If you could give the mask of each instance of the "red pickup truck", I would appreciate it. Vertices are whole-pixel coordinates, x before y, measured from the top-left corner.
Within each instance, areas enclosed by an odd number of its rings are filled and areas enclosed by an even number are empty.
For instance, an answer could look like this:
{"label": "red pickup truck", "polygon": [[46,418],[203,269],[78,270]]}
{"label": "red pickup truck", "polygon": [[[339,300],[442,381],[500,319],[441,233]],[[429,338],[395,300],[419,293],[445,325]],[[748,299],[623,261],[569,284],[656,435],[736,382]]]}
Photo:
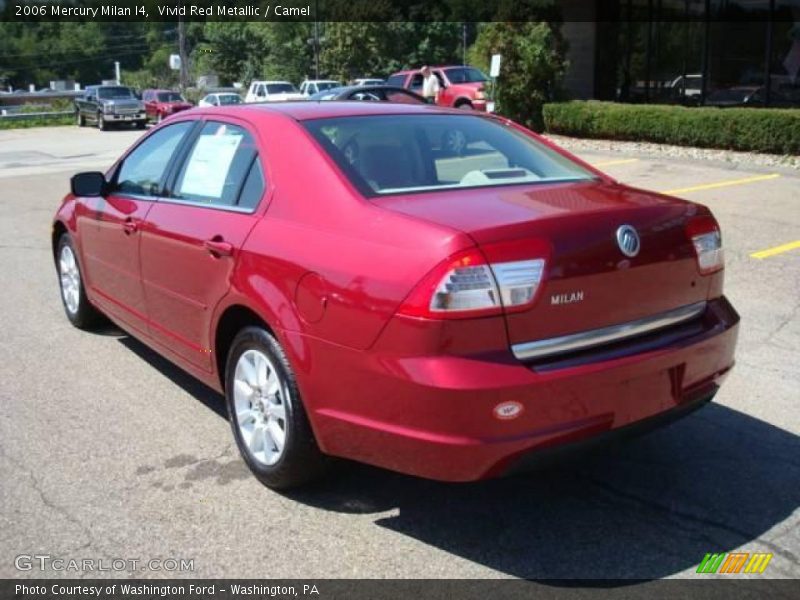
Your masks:
{"label": "red pickup truck", "polygon": [[193,107],[191,103],[186,101],[178,92],[168,90],[152,89],[148,89],[143,92],[142,97],[147,115],[147,119],[160,122],[165,118],[177,112],[189,109]]}
{"label": "red pickup truck", "polygon": [[[485,91],[485,85],[489,78],[478,69],[470,66],[438,66],[430,68],[439,81],[441,88],[436,104],[440,106],[480,110],[487,111],[487,101]],[[423,78],[421,73],[418,69],[395,72],[387,80],[387,85],[403,87],[421,94]]]}

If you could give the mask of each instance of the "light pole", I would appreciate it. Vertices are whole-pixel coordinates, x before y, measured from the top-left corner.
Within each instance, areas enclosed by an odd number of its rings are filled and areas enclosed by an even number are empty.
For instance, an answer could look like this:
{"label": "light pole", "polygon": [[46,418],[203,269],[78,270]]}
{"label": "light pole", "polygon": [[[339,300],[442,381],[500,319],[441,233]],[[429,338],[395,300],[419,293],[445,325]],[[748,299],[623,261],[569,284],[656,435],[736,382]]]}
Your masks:
{"label": "light pole", "polygon": [[319,23],[319,0],[315,0],[314,27],[314,48],[315,70],[315,79],[319,79],[319,62],[320,46]]}
{"label": "light pole", "polygon": [[467,33],[467,26],[466,22],[462,22],[462,65],[466,65],[466,55]]}

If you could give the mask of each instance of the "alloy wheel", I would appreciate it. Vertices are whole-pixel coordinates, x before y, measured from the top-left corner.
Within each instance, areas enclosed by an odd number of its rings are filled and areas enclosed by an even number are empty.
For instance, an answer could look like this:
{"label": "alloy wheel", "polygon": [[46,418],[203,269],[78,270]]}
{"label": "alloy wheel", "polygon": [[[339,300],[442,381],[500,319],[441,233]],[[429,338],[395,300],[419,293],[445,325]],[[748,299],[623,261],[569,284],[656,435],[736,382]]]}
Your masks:
{"label": "alloy wheel", "polygon": [[73,315],[77,314],[79,308],[80,298],[80,291],[81,281],[76,259],[72,249],[69,245],[64,245],[61,250],[59,258],[59,269],[62,297],[65,305],[69,313]]}
{"label": "alloy wheel", "polygon": [[253,460],[261,464],[269,466],[276,464],[283,455],[286,443],[287,421],[287,404],[290,400],[287,386],[271,360],[262,351],[250,349],[244,352],[237,361],[233,381],[233,395],[236,424],[246,447]]}

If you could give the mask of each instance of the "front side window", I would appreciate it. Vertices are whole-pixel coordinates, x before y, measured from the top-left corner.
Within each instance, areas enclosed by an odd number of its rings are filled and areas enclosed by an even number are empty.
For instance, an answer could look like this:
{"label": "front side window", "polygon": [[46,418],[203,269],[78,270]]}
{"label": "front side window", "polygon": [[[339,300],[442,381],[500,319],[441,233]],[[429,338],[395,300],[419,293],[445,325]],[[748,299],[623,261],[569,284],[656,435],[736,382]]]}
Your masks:
{"label": "front side window", "polygon": [[493,120],[473,115],[406,115],[361,116],[304,121],[305,126],[360,190],[367,196],[376,196],[384,194],[422,192],[452,189],[584,180],[595,178],[592,173],[528,135]]}
{"label": "front side window", "polygon": [[251,135],[244,129],[235,125],[217,122],[209,122],[203,127],[179,173],[172,197],[177,199],[218,206],[235,206],[241,189],[256,156],[257,148]]}
{"label": "front side window", "polygon": [[161,181],[170,160],[180,142],[195,123],[186,121],[162,128],[147,138],[126,157],[119,170],[116,179],[116,189],[119,193],[152,196],[157,196],[160,192]]}

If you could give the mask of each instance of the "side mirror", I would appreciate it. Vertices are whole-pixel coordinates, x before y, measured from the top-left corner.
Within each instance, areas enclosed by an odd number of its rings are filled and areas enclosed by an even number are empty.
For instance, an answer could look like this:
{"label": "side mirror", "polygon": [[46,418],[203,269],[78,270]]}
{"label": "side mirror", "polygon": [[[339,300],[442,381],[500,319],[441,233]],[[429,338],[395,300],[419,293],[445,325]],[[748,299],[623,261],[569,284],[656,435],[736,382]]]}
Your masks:
{"label": "side mirror", "polygon": [[103,196],[106,190],[107,183],[104,174],[100,172],[84,172],[74,175],[71,179],[71,190],[73,195],[80,197],[96,197]]}

